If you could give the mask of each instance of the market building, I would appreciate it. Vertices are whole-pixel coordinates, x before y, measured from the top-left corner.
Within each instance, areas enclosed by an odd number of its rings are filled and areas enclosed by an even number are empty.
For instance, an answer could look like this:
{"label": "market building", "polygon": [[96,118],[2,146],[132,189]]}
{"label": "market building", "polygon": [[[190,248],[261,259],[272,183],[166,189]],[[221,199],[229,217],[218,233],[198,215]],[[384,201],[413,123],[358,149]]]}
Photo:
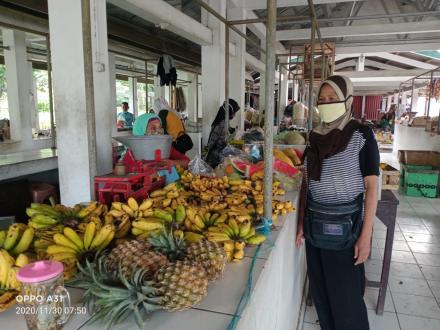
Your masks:
{"label": "market building", "polygon": [[[350,192],[361,190],[365,215],[361,228],[375,218],[365,264],[365,291],[360,303],[371,330],[440,329],[440,2],[432,0],[147,0],[0,0],[0,325],[19,329],[53,327],[60,321],[66,329],[99,329],[112,322],[115,329],[133,329],[141,325],[155,329],[327,329],[311,269],[311,250],[294,238],[301,240],[304,214],[307,246],[325,250],[341,248],[319,246],[310,230],[314,201],[325,208],[354,202]],[[18,315],[37,306],[30,302],[14,306],[20,290],[34,290],[33,282],[48,287],[47,295],[69,296],[73,309],[59,303],[46,303],[44,308],[60,308],[60,315]],[[322,235],[342,236],[343,224],[321,219]],[[79,302],[90,286],[86,300],[101,307],[101,321],[89,323],[95,311]],[[361,234],[350,219],[351,247],[357,247]],[[51,259],[40,271],[28,264]],[[134,308],[120,324],[116,321],[127,308]],[[135,276],[140,269],[150,283]],[[108,299],[108,306],[96,299],[101,295]],[[139,284],[127,291],[126,281]],[[68,288],[54,292],[54,284]],[[348,155],[352,147],[360,155]]]}

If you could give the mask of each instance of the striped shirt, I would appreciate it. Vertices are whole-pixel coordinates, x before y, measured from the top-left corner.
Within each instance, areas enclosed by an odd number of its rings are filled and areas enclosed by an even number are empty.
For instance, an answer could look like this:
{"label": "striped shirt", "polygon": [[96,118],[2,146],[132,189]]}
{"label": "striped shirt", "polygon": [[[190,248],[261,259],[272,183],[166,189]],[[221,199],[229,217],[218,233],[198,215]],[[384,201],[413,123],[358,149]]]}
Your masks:
{"label": "striped shirt", "polygon": [[[316,181],[310,178],[308,181],[308,188],[314,201],[325,204],[334,204],[345,203],[353,201],[357,196],[365,191],[364,180],[364,176],[375,175],[379,175],[379,150],[372,130],[366,126],[362,126],[354,132],[345,150],[330,157],[323,160],[323,164],[321,172],[321,181]],[[306,175],[307,177],[307,158],[305,161]]]}

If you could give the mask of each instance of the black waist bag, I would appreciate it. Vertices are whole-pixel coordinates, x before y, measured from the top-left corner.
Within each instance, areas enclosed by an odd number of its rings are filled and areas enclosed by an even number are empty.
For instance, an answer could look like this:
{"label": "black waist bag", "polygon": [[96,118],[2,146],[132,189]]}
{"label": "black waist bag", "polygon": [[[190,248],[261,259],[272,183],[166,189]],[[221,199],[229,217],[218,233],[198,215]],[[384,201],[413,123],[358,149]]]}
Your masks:
{"label": "black waist bag", "polygon": [[325,205],[313,201],[309,193],[307,201],[304,223],[304,235],[309,243],[318,248],[333,250],[340,250],[353,247],[359,236],[362,227],[363,217],[363,194],[360,194],[353,202],[340,204]]}

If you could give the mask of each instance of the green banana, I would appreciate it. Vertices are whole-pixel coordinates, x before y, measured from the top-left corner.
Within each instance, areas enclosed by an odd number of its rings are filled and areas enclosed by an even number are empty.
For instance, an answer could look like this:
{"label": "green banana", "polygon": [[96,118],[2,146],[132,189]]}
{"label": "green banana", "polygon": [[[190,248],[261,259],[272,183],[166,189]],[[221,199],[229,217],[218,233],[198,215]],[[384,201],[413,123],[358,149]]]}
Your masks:
{"label": "green banana", "polygon": [[0,248],[3,247],[4,242],[5,242],[7,232],[6,234],[6,231],[2,230],[1,232],[0,230]]}
{"label": "green banana", "polygon": [[43,225],[53,225],[58,223],[59,221],[49,216],[40,214],[38,214],[32,217],[32,219],[33,222]]}
{"label": "green banana", "polygon": [[178,205],[176,209],[176,214],[175,219],[176,217],[176,222],[179,223],[183,222],[186,217],[186,211],[184,206],[182,205]]}
{"label": "green banana", "polygon": [[28,227],[24,232],[19,241],[17,245],[14,247],[12,251],[14,255],[18,255],[26,251],[30,246],[32,242],[34,235],[34,230],[32,227]]}
{"label": "green banana", "polygon": [[19,224],[12,224],[9,228],[7,233],[6,238],[3,245],[4,249],[9,250],[11,250],[15,245],[17,240],[18,240],[20,233],[20,227],[17,225]]}

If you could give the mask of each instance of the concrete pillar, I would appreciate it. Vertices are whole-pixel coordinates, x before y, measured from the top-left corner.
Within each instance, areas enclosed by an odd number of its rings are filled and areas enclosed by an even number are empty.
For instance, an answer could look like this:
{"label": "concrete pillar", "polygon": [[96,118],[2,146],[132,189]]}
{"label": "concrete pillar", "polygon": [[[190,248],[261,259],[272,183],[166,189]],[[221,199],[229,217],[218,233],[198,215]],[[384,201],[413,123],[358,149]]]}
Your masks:
{"label": "concrete pillar", "polygon": [[[288,96],[288,71],[283,68],[281,71],[281,77],[280,96],[280,104],[282,109],[285,110],[283,109],[287,106]],[[287,58],[281,58],[282,63],[287,61]]]}
{"label": "concrete pillar", "polygon": [[357,60],[356,63],[356,71],[364,71],[365,65],[365,56],[364,54],[360,54],[360,55]]}
{"label": "concrete pillar", "polygon": [[364,118],[365,114],[366,97],[367,96],[364,96],[366,95],[362,96],[362,100],[361,113],[361,119]]}
{"label": "concrete pillar", "polygon": [[[259,104],[260,116],[263,116],[262,110],[264,110],[265,98],[265,72],[260,72],[260,79],[259,98]],[[260,44],[263,49],[265,49],[266,45],[266,39],[261,39]],[[261,53],[260,58],[261,62],[265,62],[265,54]]]}
{"label": "concrete pillar", "polygon": [[106,13],[106,3],[102,0],[79,1],[61,0],[48,0],[48,7],[52,54],[54,97],[57,122],[58,161],[59,168],[61,199],[62,203],[68,205],[90,200],[93,192],[93,179],[96,174],[102,174],[111,169],[111,122],[114,110],[111,95],[107,38]]}
{"label": "concrete pillar", "polygon": [[137,78],[133,77],[129,77],[128,79],[129,89],[129,98],[128,102],[129,106],[129,112],[132,112],[136,118],[138,115],[137,96]]}
{"label": "concrete pillar", "polygon": [[[158,98],[166,96],[165,95],[165,87],[160,85],[160,78],[159,76],[155,76],[154,79],[154,89],[155,93],[154,100]],[[157,66],[156,67],[157,69]],[[156,69],[155,70],[156,72]]]}
{"label": "concrete pillar", "polygon": [[299,85],[297,80],[294,80],[293,83],[293,100],[298,101],[299,101]]}
{"label": "concrete pillar", "polygon": [[109,62],[108,66],[109,70],[109,76],[110,96],[109,101],[110,105],[109,109],[111,113],[111,118],[112,136],[115,136],[117,133],[117,129],[116,125],[117,119],[116,88],[116,63],[115,54],[113,53],[109,53]]}
{"label": "concrete pillar", "polygon": [[[245,91],[245,69],[246,41],[241,37],[231,30],[230,31],[230,41],[235,44],[235,56],[230,56],[229,65],[229,93],[230,97],[237,101],[241,109],[236,115],[230,126],[233,127],[237,127],[244,131]],[[229,8],[227,16],[228,20],[246,19],[246,10],[242,8]],[[238,25],[237,27],[244,33],[246,33],[246,25]]]}
{"label": "concrete pillar", "polygon": [[4,55],[6,71],[5,74],[8,91],[7,95],[11,130],[11,139],[21,142],[22,150],[31,150],[33,142],[32,139],[31,98],[32,88],[29,71],[29,65],[27,61],[26,45],[25,36],[25,32],[6,29],[2,30],[3,46],[9,46],[9,49],[4,49]]}
{"label": "concrete pillar", "polygon": [[[212,30],[213,40],[212,45],[206,46],[202,46],[202,85],[203,91],[202,95],[203,117],[203,145],[207,144],[212,123],[216,115],[219,108],[224,101],[225,95],[224,87],[225,75],[225,56],[224,52],[225,32],[225,25],[213,16],[202,9],[202,24],[204,24]],[[223,17],[226,13],[226,0],[207,0],[206,2]]]}
{"label": "concrete pillar", "polygon": [[31,100],[30,105],[31,109],[31,127],[37,130],[39,129],[39,123],[38,102],[38,96],[36,80],[33,75],[33,73],[32,62],[28,62],[29,68],[29,77],[31,84],[31,94],[30,96]]}

